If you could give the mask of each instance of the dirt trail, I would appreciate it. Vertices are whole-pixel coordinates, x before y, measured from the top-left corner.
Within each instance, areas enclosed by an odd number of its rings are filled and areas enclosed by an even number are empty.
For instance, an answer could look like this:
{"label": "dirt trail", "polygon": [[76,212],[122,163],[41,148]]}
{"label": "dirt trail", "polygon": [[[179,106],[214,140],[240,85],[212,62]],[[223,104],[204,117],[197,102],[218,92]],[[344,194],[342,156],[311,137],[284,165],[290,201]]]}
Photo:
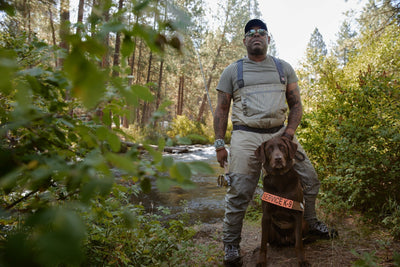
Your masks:
{"label": "dirt trail", "polygon": [[[305,251],[308,261],[314,266],[333,266],[335,267],[350,266],[359,259],[363,259],[365,264],[361,266],[377,266],[369,263],[368,257],[375,255],[378,266],[396,266],[393,257],[394,253],[400,253],[400,242],[395,242],[387,233],[376,227],[360,223],[351,217],[339,220],[334,224],[339,233],[339,238],[332,240],[319,240],[313,243],[305,244]],[[261,234],[261,228],[259,223],[253,222],[245,222],[243,229],[241,247],[241,253],[243,257],[243,266],[252,267],[256,265],[257,254],[260,244]],[[200,226],[198,234],[196,236],[196,243],[200,244],[216,246],[222,252],[218,252],[219,259],[214,262],[210,262],[207,266],[222,266],[222,254],[223,246],[220,240],[222,232],[222,223],[208,224]],[[280,248],[269,247],[268,254],[268,266],[272,267],[279,266],[297,266],[297,261],[293,246]]]}

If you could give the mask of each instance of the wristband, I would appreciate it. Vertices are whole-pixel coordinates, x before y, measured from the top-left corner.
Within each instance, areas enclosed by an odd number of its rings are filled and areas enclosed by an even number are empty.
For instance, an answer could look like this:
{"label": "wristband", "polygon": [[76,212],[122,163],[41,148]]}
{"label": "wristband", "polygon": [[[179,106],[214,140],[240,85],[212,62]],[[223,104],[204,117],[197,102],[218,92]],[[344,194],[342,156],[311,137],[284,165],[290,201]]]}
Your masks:
{"label": "wristband", "polygon": [[285,131],[282,135],[282,137],[285,137],[289,139],[289,140],[293,140],[293,136],[289,134],[286,132]]}
{"label": "wristband", "polygon": [[220,148],[224,148],[225,147],[225,143],[223,139],[218,139],[216,140],[215,141],[214,146],[216,150]]}

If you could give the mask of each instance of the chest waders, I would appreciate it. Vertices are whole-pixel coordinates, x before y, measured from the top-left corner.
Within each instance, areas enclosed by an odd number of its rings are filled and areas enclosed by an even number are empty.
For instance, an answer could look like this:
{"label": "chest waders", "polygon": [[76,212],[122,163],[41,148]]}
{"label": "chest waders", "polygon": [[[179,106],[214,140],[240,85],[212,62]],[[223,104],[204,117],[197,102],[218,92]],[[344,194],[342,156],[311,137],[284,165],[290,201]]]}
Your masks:
{"label": "chest waders", "polygon": [[[274,61],[279,78],[279,82],[272,84],[262,84],[246,85],[243,75],[243,59],[237,60],[237,86],[234,90],[233,96],[232,117],[233,128],[230,151],[229,175],[231,179],[231,185],[228,189],[225,199],[226,204],[223,228],[223,242],[226,244],[232,244],[239,245],[241,238],[241,234],[245,213],[249,203],[252,199],[259,180],[261,169],[261,164],[254,154],[254,152],[261,143],[267,141],[275,136],[281,135],[285,129],[283,125],[286,118],[287,107],[286,102],[286,86],[287,80],[284,74],[281,62],[277,58],[271,57]],[[307,156],[306,159],[299,164],[298,174],[307,181],[305,181],[306,186],[310,186],[311,191],[318,193],[319,183],[316,173]],[[300,144],[299,151],[305,153]],[[315,217],[315,210],[313,210],[311,216]],[[306,189],[305,191],[306,206],[307,206]],[[307,216],[308,211],[306,207],[305,216]],[[314,196],[312,201],[316,201]]]}
{"label": "chest waders", "polygon": [[[287,108],[286,99],[286,87],[287,81],[280,60],[272,57],[275,63],[276,72],[272,71],[265,74],[268,75],[274,75],[279,74],[279,80],[276,78],[276,82],[268,83],[261,81],[262,77],[248,77],[246,82],[243,76],[243,59],[237,60],[237,76],[236,85],[233,91],[232,122],[235,130],[244,130],[262,133],[273,133],[280,129],[286,119]],[[279,129],[273,129],[277,127]]]}

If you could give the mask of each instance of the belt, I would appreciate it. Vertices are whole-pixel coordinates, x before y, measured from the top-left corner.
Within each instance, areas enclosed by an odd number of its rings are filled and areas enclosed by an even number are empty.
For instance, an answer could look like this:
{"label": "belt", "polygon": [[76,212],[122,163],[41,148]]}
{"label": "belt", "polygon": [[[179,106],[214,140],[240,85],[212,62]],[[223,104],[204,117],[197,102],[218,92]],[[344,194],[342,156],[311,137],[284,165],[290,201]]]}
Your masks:
{"label": "belt", "polygon": [[240,130],[252,132],[257,133],[275,133],[279,131],[284,125],[281,125],[276,127],[268,128],[255,128],[243,125],[233,125],[233,130]]}

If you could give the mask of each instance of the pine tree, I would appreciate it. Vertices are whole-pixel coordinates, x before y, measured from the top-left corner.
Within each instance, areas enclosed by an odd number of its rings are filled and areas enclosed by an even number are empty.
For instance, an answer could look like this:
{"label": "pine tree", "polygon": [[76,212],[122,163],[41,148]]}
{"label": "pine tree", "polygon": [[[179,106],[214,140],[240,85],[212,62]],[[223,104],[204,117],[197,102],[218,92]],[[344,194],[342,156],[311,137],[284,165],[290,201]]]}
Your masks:
{"label": "pine tree", "polygon": [[316,27],[314,31],[312,34],[306,50],[307,55],[307,59],[310,63],[314,65],[315,64],[321,63],[321,59],[323,61],[327,54],[327,48],[322,36],[319,31]]}
{"label": "pine tree", "polygon": [[337,35],[338,37],[337,44],[334,48],[334,53],[337,58],[342,66],[344,66],[348,63],[350,55],[355,52],[355,44],[354,44],[357,33],[351,29],[351,25],[348,21],[344,21],[341,26],[340,30]]}

